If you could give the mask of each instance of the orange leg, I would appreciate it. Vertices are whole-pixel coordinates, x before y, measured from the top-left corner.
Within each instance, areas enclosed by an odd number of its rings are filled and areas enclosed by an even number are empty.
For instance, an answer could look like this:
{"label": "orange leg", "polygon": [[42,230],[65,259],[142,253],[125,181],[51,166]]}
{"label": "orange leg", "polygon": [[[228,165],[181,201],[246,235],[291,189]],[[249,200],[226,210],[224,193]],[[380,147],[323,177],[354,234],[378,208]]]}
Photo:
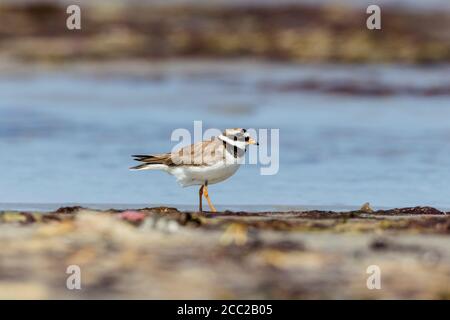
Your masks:
{"label": "orange leg", "polygon": [[204,190],[204,185],[202,185],[199,190],[199,210],[200,212],[204,211],[202,209],[202,198]]}
{"label": "orange leg", "polygon": [[209,196],[208,191],[207,185],[203,186],[203,194],[207,200],[208,202],[208,204],[212,212],[217,212],[216,208],[214,206],[211,201]]}

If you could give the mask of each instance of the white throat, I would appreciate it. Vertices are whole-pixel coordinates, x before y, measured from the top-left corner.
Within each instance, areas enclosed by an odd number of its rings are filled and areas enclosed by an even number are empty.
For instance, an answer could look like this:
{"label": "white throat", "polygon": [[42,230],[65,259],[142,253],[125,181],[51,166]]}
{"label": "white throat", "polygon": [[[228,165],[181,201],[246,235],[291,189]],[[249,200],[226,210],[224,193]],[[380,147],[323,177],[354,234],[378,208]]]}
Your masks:
{"label": "white throat", "polygon": [[246,142],[244,141],[236,141],[232,140],[229,138],[223,135],[221,135],[220,134],[219,139],[225,142],[230,145],[234,146],[242,150],[245,150],[246,148]]}

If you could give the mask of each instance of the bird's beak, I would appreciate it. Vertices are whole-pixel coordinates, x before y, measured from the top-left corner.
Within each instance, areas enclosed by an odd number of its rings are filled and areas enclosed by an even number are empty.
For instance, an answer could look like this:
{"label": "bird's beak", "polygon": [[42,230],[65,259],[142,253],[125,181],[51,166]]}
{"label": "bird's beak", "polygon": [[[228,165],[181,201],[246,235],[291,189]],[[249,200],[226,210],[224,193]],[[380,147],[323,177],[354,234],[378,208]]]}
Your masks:
{"label": "bird's beak", "polygon": [[257,145],[258,147],[259,143],[257,142],[252,138],[251,137],[248,141],[248,144],[253,145]]}

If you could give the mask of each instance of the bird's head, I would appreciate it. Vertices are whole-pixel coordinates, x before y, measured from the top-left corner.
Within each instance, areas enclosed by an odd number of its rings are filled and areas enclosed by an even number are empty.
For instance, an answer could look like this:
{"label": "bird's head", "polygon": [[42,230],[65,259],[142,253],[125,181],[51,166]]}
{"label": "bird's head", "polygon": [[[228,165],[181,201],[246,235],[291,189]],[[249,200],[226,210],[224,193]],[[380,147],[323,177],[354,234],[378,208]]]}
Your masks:
{"label": "bird's head", "polygon": [[232,129],[226,129],[222,134],[220,137],[223,140],[227,142],[232,141],[237,143],[241,143],[245,146],[250,145],[259,145],[259,143],[254,140],[249,134],[246,129],[240,128],[234,128]]}

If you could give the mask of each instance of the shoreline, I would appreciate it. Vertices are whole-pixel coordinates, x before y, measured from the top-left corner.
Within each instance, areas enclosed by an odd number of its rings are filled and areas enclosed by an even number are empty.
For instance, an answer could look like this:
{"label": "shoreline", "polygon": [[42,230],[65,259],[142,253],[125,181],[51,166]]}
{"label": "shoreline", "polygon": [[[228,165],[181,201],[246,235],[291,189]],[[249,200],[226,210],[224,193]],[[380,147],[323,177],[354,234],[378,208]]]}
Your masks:
{"label": "shoreline", "polygon": [[[146,204],[140,203],[78,203],[74,202],[60,203],[16,203],[0,202],[0,212],[13,212],[17,213],[24,212],[29,212],[47,214],[56,212],[62,208],[82,208],[86,210],[99,211],[111,211],[144,210],[141,208],[155,208],[166,207],[175,208],[182,212],[197,212],[197,206],[190,204],[178,204],[150,203]],[[224,204],[217,204],[217,208],[223,209],[218,212],[246,212],[250,214],[273,212],[280,213],[299,212],[307,212],[311,211],[327,213],[331,212],[338,213],[360,212],[361,206],[353,205],[336,204],[332,205],[312,205],[292,204],[288,205],[274,204],[261,204],[257,205],[249,204],[238,204],[234,205]],[[406,210],[410,208],[428,208],[439,211],[443,213],[450,214],[450,207],[440,206],[423,205],[402,207],[388,206],[379,206],[369,204],[373,211],[392,213],[398,210]]]}

